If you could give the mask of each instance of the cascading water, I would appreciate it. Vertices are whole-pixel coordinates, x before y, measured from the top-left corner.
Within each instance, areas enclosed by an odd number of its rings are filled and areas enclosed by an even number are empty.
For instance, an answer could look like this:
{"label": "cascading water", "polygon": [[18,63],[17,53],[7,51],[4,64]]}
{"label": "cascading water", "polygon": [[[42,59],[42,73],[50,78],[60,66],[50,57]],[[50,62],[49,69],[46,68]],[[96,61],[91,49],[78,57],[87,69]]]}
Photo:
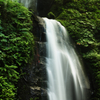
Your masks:
{"label": "cascading water", "polygon": [[83,71],[81,64],[77,55],[74,49],[71,44],[68,34],[63,26],[58,22],[54,20],[50,20],[46,18],[43,18],[46,24],[46,28],[47,44],[47,52],[48,54],[46,60],[47,58],[47,65],[48,83],[48,89],[47,89],[49,100],[87,100],[86,94],[85,91],[87,89],[89,89],[89,84],[87,79]]}

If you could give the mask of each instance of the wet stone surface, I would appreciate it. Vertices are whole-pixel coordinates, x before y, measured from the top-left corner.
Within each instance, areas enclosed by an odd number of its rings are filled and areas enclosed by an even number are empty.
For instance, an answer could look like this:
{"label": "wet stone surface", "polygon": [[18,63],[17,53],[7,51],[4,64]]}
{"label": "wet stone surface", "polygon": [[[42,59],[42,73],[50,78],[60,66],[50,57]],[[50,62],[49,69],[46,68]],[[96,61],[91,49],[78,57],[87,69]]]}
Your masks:
{"label": "wet stone surface", "polygon": [[44,22],[39,16],[37,19],[38,21],[35,20],[34,22],[37,23],[32,27],[34,27],[33,32],[34,36],[36,37],[35,46],[35,52],[33,61],[31,62],[32,63],[23,68],[23,73],[25,73],[19,81],[18,88],[19,86],[18,91],[18,96],[19,100],[47,100],[48,96],[47,98],[47,89],[46,91],[47,85],[47,80],[46,65],[46,46],[45,31],[45,27]]}

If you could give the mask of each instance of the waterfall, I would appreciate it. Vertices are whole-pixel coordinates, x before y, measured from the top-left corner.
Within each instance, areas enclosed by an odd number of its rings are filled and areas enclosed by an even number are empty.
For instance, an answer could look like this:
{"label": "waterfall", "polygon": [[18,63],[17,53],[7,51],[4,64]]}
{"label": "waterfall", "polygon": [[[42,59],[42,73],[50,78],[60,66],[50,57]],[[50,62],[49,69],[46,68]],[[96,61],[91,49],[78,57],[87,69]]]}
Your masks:
{"label": "waterfall", "polygon": [[46,18],[43,18],[46,24],[46,28],[47,46],[47,55],[46,59],[47,61],[46,68],[47,66],[48,82],[48,86],[47,91],[49,99],[50,100],[87,100],[86,91],[86,90],[90,88],[89,85],[88,81],[84,73],[82,66],[76,53],[70,41],[68,34],[66,30],[60,23],[55,20],[50,20]]}

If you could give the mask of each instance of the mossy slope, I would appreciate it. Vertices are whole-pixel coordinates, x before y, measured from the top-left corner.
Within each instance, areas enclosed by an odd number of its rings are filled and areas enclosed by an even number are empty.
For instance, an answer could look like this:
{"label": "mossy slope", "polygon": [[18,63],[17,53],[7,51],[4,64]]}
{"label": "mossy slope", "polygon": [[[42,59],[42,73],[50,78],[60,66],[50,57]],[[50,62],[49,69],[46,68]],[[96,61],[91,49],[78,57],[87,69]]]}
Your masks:
{"label": "mossy slope", "polygon": [[33,35],[31,32],[32,26],[32,22],[31,17],[32,13],[27,10],[29,9],[27,9],[20,4],[16,2],[12,2],[12,0],[0,0],[0,100],[16,100],[15,95],[16,97],[17,89],[17,84],[19,77],[20,79],[20,74],[19,74],[22,68],[26,66],[30,61],[33,56],[33,46],[34,44]]}

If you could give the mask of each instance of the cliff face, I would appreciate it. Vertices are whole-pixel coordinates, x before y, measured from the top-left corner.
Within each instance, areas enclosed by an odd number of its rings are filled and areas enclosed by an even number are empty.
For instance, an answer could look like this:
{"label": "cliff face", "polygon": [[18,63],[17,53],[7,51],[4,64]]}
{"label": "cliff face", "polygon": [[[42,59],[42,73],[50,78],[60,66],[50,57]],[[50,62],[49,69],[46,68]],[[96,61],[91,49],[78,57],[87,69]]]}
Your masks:
{"label": "cliff face", "polygon": [[19,100],[36,100],[34,99],[45,100],[43,99],[47,100],[47,94],[46,90],[47,86],[47,81],[46,66],[46,58],[45,60],[46,54],[46,45],[45,30],[45,24],[42,18],[35,16],[33,19],[33,33],[35,37],[35,45],[34,49],[35,49],[34,55],[34,59],[32,60],[31,64],[30,64],[23,68],[23,73],[25,73],[25,75],[23,75],[19,82],[18,88],[19,86],[18,92],[18,96]]}

